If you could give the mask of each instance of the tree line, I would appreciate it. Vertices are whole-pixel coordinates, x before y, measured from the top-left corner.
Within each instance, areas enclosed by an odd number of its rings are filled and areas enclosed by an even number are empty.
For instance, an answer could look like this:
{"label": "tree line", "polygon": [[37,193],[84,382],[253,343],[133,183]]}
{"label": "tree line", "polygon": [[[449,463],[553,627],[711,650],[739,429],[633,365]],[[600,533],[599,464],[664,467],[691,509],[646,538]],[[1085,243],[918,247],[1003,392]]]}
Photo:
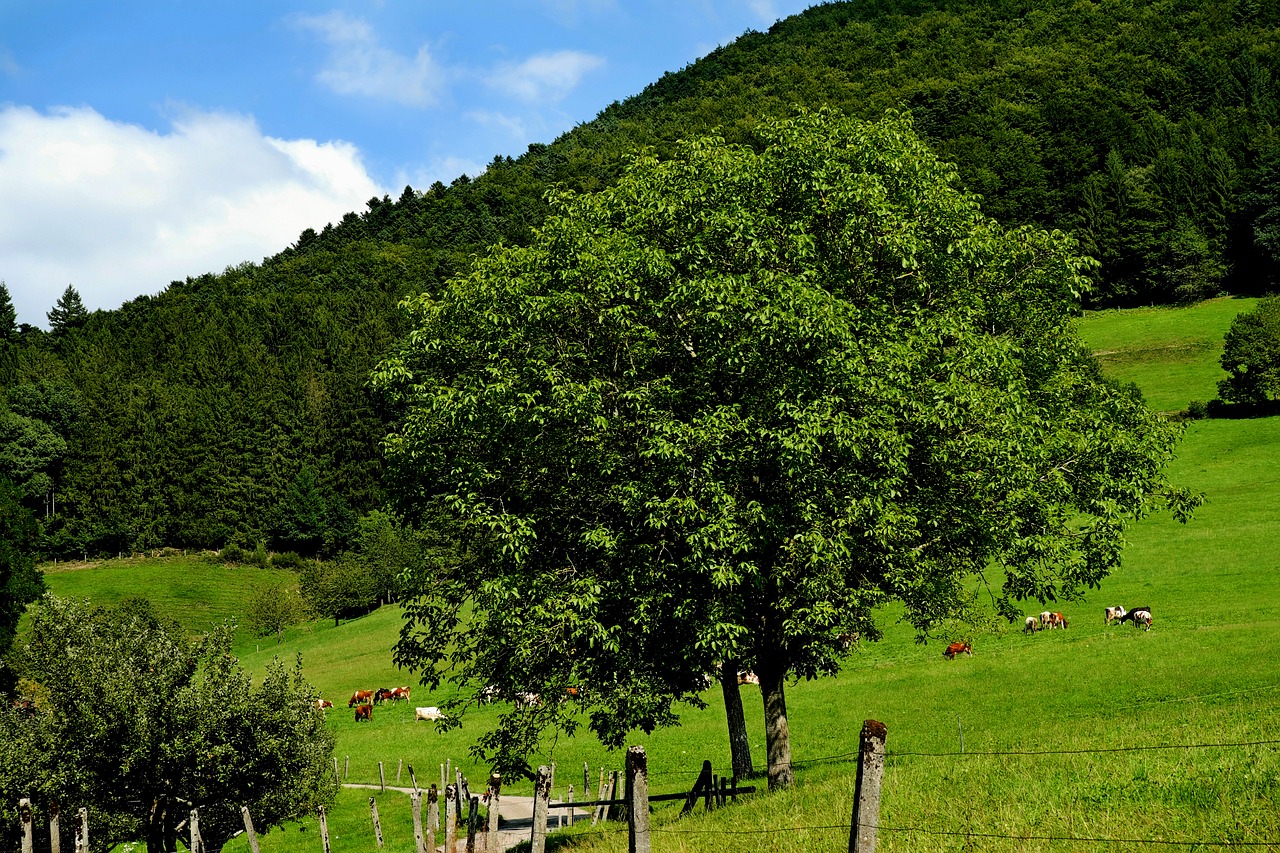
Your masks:
{"label": "tree line", "polygon": [[793,113],[797,104],[834,106],[853,116],[873,119],[889,108],[906,109],[916,131],[998,222],[1062,227],[1100,264],[1090,269],[1081,304],[1098,306],[1177,301],[1224,292],[1265,292],[1276,276],[1280,155],[1275,136],[1280,4],[1258,0],[1194,2],[1126,0],[1086,7],[1071,3],[874,0],[820,4],[763,32],[752,32],[669,74],[548,144],[534,144],[519,158],[495,157],[482,174],[378,199],[322,228],[306,230],[273,257],[173,282],[157,296],[141,296],[113,310],[87,312],[71,286],[49,313],[49,331],[18,323],[5,292],[0,300],[0,474],[13,481],[41,526],[40,553],[65,557],[167,546],[217,549],[230,544],[333,555],[350,545],[359,519],[385,506],[390,484],[380,445],[400,413],[368,385],[369,374],[408,328],[399,301],[435,292],[492,245],[525,245],[548,214],[548,190],[596,191],[615,184],[635,150],[669,154],[679,141],[712,132],[749,146],[760,123]]}

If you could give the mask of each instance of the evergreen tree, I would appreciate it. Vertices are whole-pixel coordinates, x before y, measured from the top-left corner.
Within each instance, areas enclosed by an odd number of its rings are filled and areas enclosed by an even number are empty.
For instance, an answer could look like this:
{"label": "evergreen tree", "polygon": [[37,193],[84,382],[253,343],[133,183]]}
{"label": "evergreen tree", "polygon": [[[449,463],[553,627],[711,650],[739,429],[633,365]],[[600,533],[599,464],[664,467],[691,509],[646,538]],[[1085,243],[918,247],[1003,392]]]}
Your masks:
{"label": "evergreen tree", "polygon": [[87,319],[88,313],[78,292],[70,283],[53,308],[46,314],[52,333],[61,334],[83,325]]}
{"label": "evergreen tree", "polygon": [[0,341],[13,341],[17,335],[17,317],[10,293],[5,282],[0,279]]}

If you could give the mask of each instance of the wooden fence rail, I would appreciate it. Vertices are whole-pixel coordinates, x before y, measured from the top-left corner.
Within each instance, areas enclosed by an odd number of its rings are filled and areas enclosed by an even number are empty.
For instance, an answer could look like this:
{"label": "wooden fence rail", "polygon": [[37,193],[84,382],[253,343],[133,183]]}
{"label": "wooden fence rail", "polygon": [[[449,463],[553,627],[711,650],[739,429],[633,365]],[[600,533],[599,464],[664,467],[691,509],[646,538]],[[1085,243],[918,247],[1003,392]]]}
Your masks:
{"label": "wooden fence rail", "polygon": [[[571,787],[566,802],[550,803],[554,766],[540,766],[536,779],[530,843],[531,853],[545,853],[549,812],[568,809],[571,823],[575,809],[592,809],[592,824],[616,812],[628,822],[628,853],[650,853],[650,807],[655,802],[684,801],[680,816],[687,815],[701,798],[707,809],[718,808],[757,790],[752,786],[740,787],[736,777],[716,777],[708,760],[689,791],[650,795],[647,756],[642,746],[627,749],[622,798],[615,797],[619,773],[600,774],[600,794],[596,800],[574,801]],[[443,798],[433,783],[427,791],[418,791],[415,780],[411,798],[416,853],[435,851],[434,839],[440,826],[440,800],[444,800],[445,853],[458,853],[462,842],[467,853],[498,852],[498,817],[502,779],[496,772],[489,779],[487,795],[489,813],[486,826],[479,819],[480,796],[470,796],[465,777],[443,787]],[[849,853],[874,853],[879,817],[880,790],[886,755],[887,731],[882,723],[867,719],[862,729],[849,844]],[[36,853],[34,810],[28,798],[18,801],[22,833],[21,853]],[[76,853],[89,853],[89,822],[86,808],[79,808],[75,836]],[[193,807],[186,823],[190,833],[190,853],[205,853],[200,833],[198,809]],[[251,853],[259,853],[258,840],[248,807],[240,807]],[[384,846],[376,799],[370,797],[370,811],[377,848]],[[57,804],[50,804],[51,853],[59,853]],[[331,853],[326,812],[320,808],[319,821],[322,849],[319,853]],[[429,809],[424,829],[421,811],[424,798]],[[589,770],[584,764],[584,791],[591,781]],[[453,767],[442,765],[442,782]],[[465,827],[465,841],[458,836]]]}

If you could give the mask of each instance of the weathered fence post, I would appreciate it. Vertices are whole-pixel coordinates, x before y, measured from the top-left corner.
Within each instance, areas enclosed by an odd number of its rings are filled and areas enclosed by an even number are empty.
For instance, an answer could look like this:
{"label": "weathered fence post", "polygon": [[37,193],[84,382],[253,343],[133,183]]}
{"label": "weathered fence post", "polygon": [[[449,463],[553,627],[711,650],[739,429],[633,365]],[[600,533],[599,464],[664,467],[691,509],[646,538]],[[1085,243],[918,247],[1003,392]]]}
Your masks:
{"label": "weathered fence post", "polygon": [[567,810],[568,814],[568,825],[572,827],[575,817],[574,800],[574,788],[572,784],[568,785],[566,800],[568,806]]}
{"label": "weathered fence post", "polygon": [[710,760],[704,760],[703,766],[697,779],[688,794],[681,812],[681,817],[691,813],[696,804],[697,800],[703,789],[711,784],[713,774]]}
{"label": "weathered fence post", "polygon": [[649,806],[647,780],[647,757],[643,746],[633,746],[628,749],[626,756],[626,778],[627,806],[629,814],[628,853],[650,853],[649,822]]}
{"label": "weathered fence post", "polygon": [[464,810],[465,804],[469,803],[470,798],[469,785],[468,781],[459,770],[457,782],[459,795],[459,809],[460,813]]}
{"label": "weathered fence post", "polygon": [[[422,818],[422,795],[420,791],[416,790],[411,793],[411,805],[416,853],[426,853],[426,846]],[[434,848],[434,837],[432,845]]]}
{"label": "weathered fence post", "polygon": [[479,801],[479,797],[469,797],[468,801],[467,824],[467,834],[466,849],[467,853],[476,853],[476,835],[478,822]]}
{"label": "weathered fence post", "polygon": [[455,785],[448,785],[445,790],[446,821],[445,826],[446,837],[445,842],[445,853],[456,853],[457,843],[457,820],[458,816],[457,797],[457,789]]}
{"label": "weathered fence post", "polygon": [[241,809],[247,839],[252,853],[260,853],[260,848],[249,810],[247,806],[242,806]]}
{"label": "weathered fence post", "polygon": [[427,795],[428,810],[427,821],[427,835],[430,840],[430,846],[433,850],[435,846],[435,837],[440,825],[439,816],[439,791],[433,783],[428,790]]}
{"label": "weathered fence post", "polygon": [[402,758],[398,760],[398,765],[396,775],[396,784],[399,785],[401,780],[401,774],[404,766],[404,762]]}
{"label": "weathered fence post", "polygon": [[492,772],[488,782],[489,794],[488,817],[486,837],[486,850],[492,853],[498,853],[498,833],[500,816],[499,811],[500,794],[502,781],[501,774],[497,772]]}
{"label": "weathered fence post", "polygon": [[339,773],[339,763],[336,754],[333,758],[335,781],[336,783],[340,784],[341,780],[341,777]]}
{"label": "weathered fence post", "polygon": [[875,720],[866,720],[861,731],[858,768],[856,778],[851,831],[849,846],[850,853],[874,853],[878,826],[881,786],[885,761],[885,746],[887,739],[887,730],[884,724]]}
{"label": "weathered fence post", "polygon": [[377,844],[377,848],[382,848],[384,845],[376,801],[376,797],[370,797],[369,801],[371,812],[371,816]]}
{"label": "weathered fence post", "polygon": [[416,776],[412,764],[407,765],[407,769],[409,773],[410,779],[415,792],[419,790],[418,785],[416,781]]}
{"label": "weathered fence post", "polygon": [[19,811],[22,833],[21,849],[23,853],[33,853],[34,847],[34,817],[30,799],[22,797],[19,801]]}
{"label": "weathered fence post", "polygon": [[343,777],[344,780],[349,778],[349,774],[350,756],[346,754],[345,759]]}
{"label": "weathered fence post", "polygon": [[202,837],[200,833],[198,819],[198,810],[195,808],[191,808],[189,815],[190,853],[204,853],[204,847]]}
{"label": "weathered fence post", "polygon": [[[324,805],[319,806],[319,824],[322,842],[323,853],[331,853],[330,838],[327,823],[327,818]],[[191,852],[196,853],[196,851]]]}
{"label": "weathered fence post", "polygon": [[584,783],[582,789],[585,798],[589,798],[590,786],[590,776],[588,763],[584,761],[583,771],[584,777],[583,775]]}
{"label": "weathered fence post", "polygon": [[534,791],[533,823],[531,834],[531,853],[544,853],[546,840],[548,808],[550,795],[550,770],[548,766],[542,764],[538,769]]}
{"label": "weathered fence post", "polygon": [[379,775],[380,779],[381,793],[386,793],[384,765],[382,761],[378,762]]}
{"label": "weathered fence post", "polygon": [[[50,849],[51,853],[60,853],[60,845],[59,816],[60,809],[58,802],[55,800],[50,802],[49,807],[49,817]],[[193,849],[192,853],[196,853]]]}
{"label": "weathered fence post", "polygon": [[89,829],[88,812],[86,807],[80,807],[78,811],[79,824],[76,836],[76,845],[77,853],[89,853]]}
{"label": "weathered fence post", "polygon": [[[598,786],[597,801],[603,800],[605,791],[605,772],[602,768],[599,773],[599,781]],[[604,807],[598,804],[593,808],[591,824],[595,826],[602,817]]]}

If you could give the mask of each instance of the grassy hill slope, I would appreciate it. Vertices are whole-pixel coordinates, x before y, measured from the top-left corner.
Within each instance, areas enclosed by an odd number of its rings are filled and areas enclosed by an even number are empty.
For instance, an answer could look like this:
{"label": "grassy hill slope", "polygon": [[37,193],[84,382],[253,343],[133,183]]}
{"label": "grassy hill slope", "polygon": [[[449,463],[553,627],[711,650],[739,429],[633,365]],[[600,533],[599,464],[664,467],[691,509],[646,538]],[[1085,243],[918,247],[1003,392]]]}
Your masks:
{"label": "grassy hill slope", "polygon": [[[658,808],[655,850],[847,850],[858,732],[865,718],[883,720],[890,731],[879,850],[1113,850],[1121,845],[1082,839],[1135,839],[1178,843],[1280,841],[1280,678],[1273,662],[1274,641],[1280,634],[1280,573],[1274,571],[1280,497],[1280,418],[1192,421],[1173,467],[1177,481],[1206,493],[1207,502],[1190,526],[1154,516],[1133,527],[1122,568],[1082,602],[1058,603],[1072,627],[1027,637],[1015,625],[974,639],[975,657],[944,661],[937,643],[922,646],[888,612],[885,641],[857,651],[840,677],[796,684],[787,693],[799,784],[790,793],[753,799],[726,811],[674,822],[675,808]],[[1144,387],[1155,407],[1174,411],[1213,394],[1221,336],[1246,300],[1219,300],[1193,307],[1087,314],[1081,334],[1113,374]],[[428,723],[414,723],[409,705],[379,708],[371,725],[356,725],[340,700],[329,718],[338,736],[339,761],[350,755],[350,781],[377,782],[380,760],[392,782],[400,760],[415,766],[420,784],[439,779],[439,763],[461,760],[469,779],[485,779],[486,769],[467,760],[466,747],[494,711],[468,716],[461,730],[440,734]],[[319,624],[293,630],[279,647],[243,643],[241,660],[257,670],[274,654],[302,654],[307,673],[325,695],[339,700],[353,689],[411,683],[389,663],[399,615],[388,608],[337,627]],[[710,691],[708,710],[684,714],[682,727],[632,739],[648,747],[654,792],[686,787],[705,758],[721,770],[729,764],[719,691]],[[581,799],[581,763],[619,768],[623,761],[587,738],[548,743],[543,757],[558,764],[557,795],[574,780]],[[332,818],[337,852],[372,844],[367,792],[345,791]],[[388,848],[409,853],[414,843],[404,798],[391,793],[378,797]],[[1115,603],[1151,606],[1156,620],[1151,632],[1102,625],[1102,608]],[[316,851],[319,839],[306,824],[263,838],[266,853]],[[625,850],[625,835],[612,828],[575,827],[572,850]],[[757,766],[764,755],[759,696],[743,691]],[[49,575],[50,587],[66,594],[98,575],[98,569]],[[438,704],[443,698],[417,690],[412,705]]]}

